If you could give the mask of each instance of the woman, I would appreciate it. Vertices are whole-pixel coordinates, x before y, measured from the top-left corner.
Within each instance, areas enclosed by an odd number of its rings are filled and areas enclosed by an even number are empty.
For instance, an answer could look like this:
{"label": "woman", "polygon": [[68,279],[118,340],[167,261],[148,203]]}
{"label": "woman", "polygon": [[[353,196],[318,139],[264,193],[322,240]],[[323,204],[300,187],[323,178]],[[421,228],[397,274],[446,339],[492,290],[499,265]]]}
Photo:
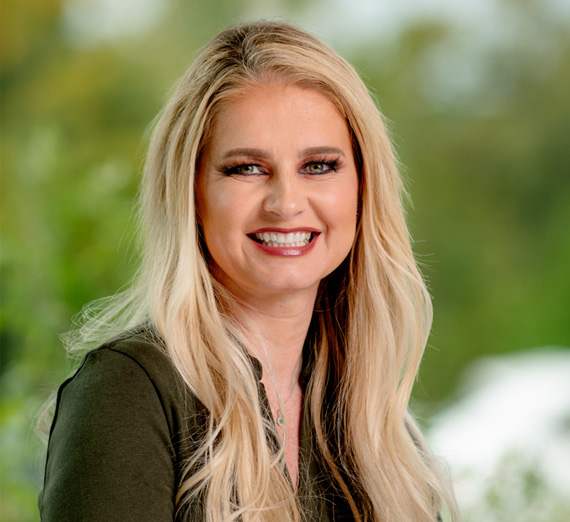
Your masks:
{"label": "woman", "polygon": [[39,502],[44,522],[70,520],[170,521],[175,520],[294,520],[435,521],[443,501],[453,510],[453,497],[406,409],[431,322],[430,300],[414,262],[400,198],[401,186],[384,126],[367,90],[352,67],[319,40],[285,23],[261,22],[230,27],[213,39],[191,66],[160,116],[152,137],[143,181],[142,206],[146,238],[141,274],[133,290],[117,299],[84,327],[80,343],[109,337],[112,329],[120,333],[87,356],[77,373],[61,387],[50,437],[45,486]]}

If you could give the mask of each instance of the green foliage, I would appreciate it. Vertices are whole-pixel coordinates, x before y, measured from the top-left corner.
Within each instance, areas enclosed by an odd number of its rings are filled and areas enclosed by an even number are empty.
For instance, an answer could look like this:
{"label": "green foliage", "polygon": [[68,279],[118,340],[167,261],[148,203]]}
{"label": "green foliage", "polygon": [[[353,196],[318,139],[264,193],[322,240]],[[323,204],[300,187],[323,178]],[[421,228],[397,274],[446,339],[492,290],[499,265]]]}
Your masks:
{"label": "green foliage", "polygon": [[[566,232],[570,221],[570,152],[567,145],[570,132],[570,27],[567,20],[557,19],[533,1],[522,3],[505,2],[507,24],[513,23],[514,35],[489,49],[477,50],[475,42],[463,43],[455,28],[436,21],[409,27],[395,44],[385,49],[379,65],[375,46],[360,50],[353,59],[380,97],[382,109],[389,119],[413,203],[410,219],[415,248],[434,297],[435,315],[433,330],[416,394],[417,399],[442,400],[454,390],[459,369],[472,357],[539,346],[554,345],[568,346],[570,339],[570,270],[570,235]],[[452,46],[463,46],[471,68],[478,74],[465,86],[453,87],[454,62]],[[447,59],[451,64],[436,65]]]}
{"label": "green foliage", "polygon": [[489,479],[480,499],[465,508],[465,522],[483,520],[490,522],[502,522],[506,520],[516,520],[520,522],[562,522],[570,518],[570,502],[561,487],[555,488],[545,480],[540,471],[540,463],[530,462],[523,454],[513,453],[504,456],[498,467],[493,472]]}
{"label": "green foliage", "polygon": [[[2,221],[0,338],[2,345],[0,427],[3,445],[1,507],[3,521],[36,520],[35,498],[41,483],[41,450],[29,429],[43,402],[68,371],[58,335],[71,327],[70,319],[88,301],[112,294],[129,282],[137,266],[134,204],[144,152],[144,135],[174,80],[182,73],[200,46],[221,27],[256,12],[256,2],[172,2],[156,25],[141,34],[80,46],[71,37],[63,19],[64,3],[59,0],[8,0],[2,4]],[[570,236],[567,231],[570,220],[570,160],[567,142],[570,135],[570,42],[568,25],[545,17],[537,2],[505,2],[508,15],[504,22],[525,26],[499,48],[478,52],[480,77],[465,92],[444,89],[455,71],[440,67],[458,34],[445,22],[425,22],[405,28],[394,42],[367,42],[347,56],[364,74],[389,119],[415,207],[409,212],[416,249],[434,295],[435,315],[434,329],[416,395],[419,401],[444,401],[453,392],[458,371],[474,357],[539,345],[570,344],[570,270]],[[302,23],[303,3],[278,2],[281,12]]]}

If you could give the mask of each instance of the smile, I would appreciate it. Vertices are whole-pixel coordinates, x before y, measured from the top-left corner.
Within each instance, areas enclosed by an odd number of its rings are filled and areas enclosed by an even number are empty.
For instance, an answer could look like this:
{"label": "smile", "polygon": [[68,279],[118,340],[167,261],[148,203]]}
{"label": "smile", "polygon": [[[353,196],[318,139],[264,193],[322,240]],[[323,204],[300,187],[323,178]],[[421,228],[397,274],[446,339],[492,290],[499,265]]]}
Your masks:
{"label": "smile", "polygon": [[272,247],[281,247],[285,248],[290,247],[302,247],[308,245],[311,241],[314,235],[312,232],[300,231],[296,232],[285,233],[275,232],[263,232],[251,234],[252,239],[265,246]]}

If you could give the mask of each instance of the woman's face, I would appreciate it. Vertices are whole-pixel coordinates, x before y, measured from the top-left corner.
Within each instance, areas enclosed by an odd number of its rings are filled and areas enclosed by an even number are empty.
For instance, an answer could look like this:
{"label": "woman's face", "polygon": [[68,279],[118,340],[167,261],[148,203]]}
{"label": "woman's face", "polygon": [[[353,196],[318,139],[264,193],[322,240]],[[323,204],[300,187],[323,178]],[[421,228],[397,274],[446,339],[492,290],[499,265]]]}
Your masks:
{"label": "woman's face", "polygon": [[291,85],[269,84],[254,87],[223,107],[216,118],[211,137],[203,152],[198,170],[196,190],[197,207],[206,244],[212,259],[211,270],[220,283],[240,299],[273,297],[302,292],[314,298],[320,281],[334,270],[345,259],[354,241],[357,216],[358,178],[349,131],[346,123],[330,100],[316,91]]}

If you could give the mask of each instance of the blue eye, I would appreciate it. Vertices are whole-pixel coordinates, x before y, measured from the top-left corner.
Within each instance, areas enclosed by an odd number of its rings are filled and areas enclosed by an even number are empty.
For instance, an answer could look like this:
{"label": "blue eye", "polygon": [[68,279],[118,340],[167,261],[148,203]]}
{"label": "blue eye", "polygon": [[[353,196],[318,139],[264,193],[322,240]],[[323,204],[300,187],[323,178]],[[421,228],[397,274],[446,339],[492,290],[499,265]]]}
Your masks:
{"label": "blue eye", "polygon": [[321,174],[328,171],[330,169],[329,165],[328,165],[324,163],[311,163],[307,166],[306,170],[310,173],[313,174]]}
{"label": "blue eye", "polygon": [[333,159],[335,160],[321,160],[311,161],[302,166],[301,172],[304,174],[313,175],[320,175],[329,173],[334,172],[338,169],[339,164],[339,160]]}
{"label": "blue eye", "polygon": [[262,175],[266,174],[265,170],[259,165],[255,164],[240,164],[222,168],[223,173],[229,176],[233,175],[244,176],[251,176]]}

